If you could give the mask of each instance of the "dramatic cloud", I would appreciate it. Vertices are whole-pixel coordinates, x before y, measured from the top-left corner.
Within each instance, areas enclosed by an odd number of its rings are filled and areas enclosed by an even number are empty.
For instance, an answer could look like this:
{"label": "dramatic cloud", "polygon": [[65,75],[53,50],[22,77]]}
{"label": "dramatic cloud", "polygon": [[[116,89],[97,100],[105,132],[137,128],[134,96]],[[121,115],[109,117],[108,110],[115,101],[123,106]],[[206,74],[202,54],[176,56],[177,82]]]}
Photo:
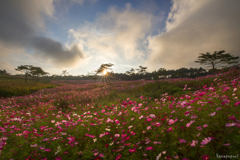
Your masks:
{"label": "dramatic cloud", "polygon": [[141,60],[144,56],[144,40],[146,36],[151,30],[152,26],[152,22],[155,18],[150,14],[149,14],[132,9],[130,4],[127,4],[125,10],[118,10],[117,8],[113,7],[110,8],[107,13],[99,15],[94,23],[87,23],[83,26],[76,30],[73,29],[69,30],[70,35],[77,43],[81,44],[83,49],[90,54],[95,55],[100,58],[101,57],[110,58],[114,59],[119,58],[127,60]]}
{"label": "dramatic cloud", "polygon": [[[36,54],[41,57],[41,56],[46,57],[57,66],[63,66],[67,67],[71,66],[75,64],[84,57],[82,53],[77,46],[74,46],[70,49],[65,49],[60,43],[48,38],[37,36],[44,34],[45,30],[45,20],[47,17],[53,18],[54,11],[53,0],[30,0],[12,1],[4,0],[0,2],[0,48],[13,48],[17,47],[21,48],[23,47],[27,49],[32,48],[36,50]],[[11,54],[11,52],[1,52],[1,57]]]}
{"label": "dramatic cloud", "polygon": [[63,48],[62,44],[49,38],[42,37],[38,37],[34,40],[33,45],[36,50],[37,50],[37,54],[38,53],[44,57],[44,59],[49,60],[55,63],[58,67],[62,67],[63,64],[65,68],[66,67],[71,67],[73,63],[74,64],[75,64],[80,61],[78,60],[80,59],[84,59],[85,57],[84,55],[77,45],[74,45],[69,49],[68,50]]}
{"label": "dramatic cloud", "polygon": [[173,5],[167,19],[165,32],[155,36],[148,36],[149,44],[148,48],[152,51],[146,64],[152,70],[159,69],[160,67],[164,67],[168,69],[176,69],[182,67],[199,67],[194,61],[196,60],[200,53],[204,53],[208,52],[213,53],[214,51],[225,50],[233,55],[240,55],[240,44],[239,46],[240,38],[240,21],[239,17],[240,13],[240,1],[236,0],[227,1],[225,0],[191,0],[193,1],[185,0],[172,0]]}

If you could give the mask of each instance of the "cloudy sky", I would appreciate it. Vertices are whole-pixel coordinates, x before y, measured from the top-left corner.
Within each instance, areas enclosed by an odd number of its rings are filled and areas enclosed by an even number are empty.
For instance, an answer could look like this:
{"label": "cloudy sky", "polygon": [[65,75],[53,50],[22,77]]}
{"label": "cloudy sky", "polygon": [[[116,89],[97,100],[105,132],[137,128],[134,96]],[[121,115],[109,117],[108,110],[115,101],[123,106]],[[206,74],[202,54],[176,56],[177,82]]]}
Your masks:
{"label": "cloudy sky", "polygon": [[13,69],[20,65],[32,65],[41,67],[51,74],[61,74],[62,70],[66,70],[72,75],[86,75],[87,73],[97,69],[102,63],[114,63],[113,71],[116,73],[123,73],[132,68],[136,69],[140,65],[148,67],[149,72],[161,68],[172,69],[196,67],[201,67],[194,62],[201,53],[225,50],[235,56],[240,56],[240,0],[148,0],[150,1],[143,0],[0,0],[0,70],[4,69],[13,74],[18,73]]}

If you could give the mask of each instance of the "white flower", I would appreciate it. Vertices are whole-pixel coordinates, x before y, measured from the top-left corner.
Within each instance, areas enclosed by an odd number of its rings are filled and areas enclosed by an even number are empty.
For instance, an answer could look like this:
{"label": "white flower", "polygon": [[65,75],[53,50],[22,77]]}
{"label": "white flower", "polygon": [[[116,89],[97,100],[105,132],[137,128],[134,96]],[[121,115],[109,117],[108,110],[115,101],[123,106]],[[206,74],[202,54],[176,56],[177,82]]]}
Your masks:
{"label": "white flower", "polygon": [[166,154],[166,151],[161,152],[164,154]]}
{"label": "white flower", "polygon": [[129,129],[133,127],[134,126],[130,126],[128,127]]}

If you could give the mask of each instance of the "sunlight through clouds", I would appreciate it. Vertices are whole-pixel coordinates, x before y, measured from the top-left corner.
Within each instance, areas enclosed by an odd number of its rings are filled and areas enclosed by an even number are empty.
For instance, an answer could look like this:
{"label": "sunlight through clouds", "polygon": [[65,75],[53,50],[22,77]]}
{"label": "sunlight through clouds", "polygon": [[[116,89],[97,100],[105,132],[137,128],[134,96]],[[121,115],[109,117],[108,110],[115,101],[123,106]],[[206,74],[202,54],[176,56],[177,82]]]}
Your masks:
{"label": "sunlight through clouds", "polygon": [[81,26],[76,30],[72,29],[69,30],[69,36],[73,38],[75,43],[80,43],[83,47],[85,52],[89,54],[93,54],[100,57],[105,56],[109,58],[109,59],[124,58],[127,60],[136,59],[140,59],[144,58],[144,50],[139,49],[143,44],[142,42],[146,36],[151,30],[153,17],[151,14],[143,13],[137,10],[132,9],[130,4],[127,4],[125,10],[120,10],[115,7],[110,8],[107,13],[104,13],[99,16],[94,23],[85,22],[85,25]]}

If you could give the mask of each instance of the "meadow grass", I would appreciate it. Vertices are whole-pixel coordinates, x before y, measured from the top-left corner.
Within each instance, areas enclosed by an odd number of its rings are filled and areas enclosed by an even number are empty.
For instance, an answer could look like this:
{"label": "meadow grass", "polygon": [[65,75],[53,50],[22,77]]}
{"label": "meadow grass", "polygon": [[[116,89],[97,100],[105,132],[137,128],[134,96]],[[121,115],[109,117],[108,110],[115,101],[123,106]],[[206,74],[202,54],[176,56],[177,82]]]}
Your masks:
{"label": "meadow grass", "polygon": [[51,84],[48,82],[31,82],[31,80],[30,78],[26,84],[24,78],[24,77],[19,76],[1,75],[0,78],[0,97],[4,97],[4,98],[8,97],[17,96],[23,96],[32,93],[41,89],[48,88],[52,88],[56,86],[56,85]]}
{"label": "meadow grass", "polygon": [[57,160],[98,159],[121,159],[125,160],[148,159],[179,159],[183,160],[202,159],[206,160],[211,159],[221,159],[221,156],[225,156],[240,157],[240,121],[239,110],[240,102],[239,98],[240,90],[240,70],[232,68],[232,70],[194,79],[183,78],[179,79],[172,79],[153,81],[141,81],[119,82],[104,84],[67,84],[48,89],[40,90],[29,95],[18,97],[1,99],[0,144],[0,159],[12,159],[16,160],[27,159]]}

